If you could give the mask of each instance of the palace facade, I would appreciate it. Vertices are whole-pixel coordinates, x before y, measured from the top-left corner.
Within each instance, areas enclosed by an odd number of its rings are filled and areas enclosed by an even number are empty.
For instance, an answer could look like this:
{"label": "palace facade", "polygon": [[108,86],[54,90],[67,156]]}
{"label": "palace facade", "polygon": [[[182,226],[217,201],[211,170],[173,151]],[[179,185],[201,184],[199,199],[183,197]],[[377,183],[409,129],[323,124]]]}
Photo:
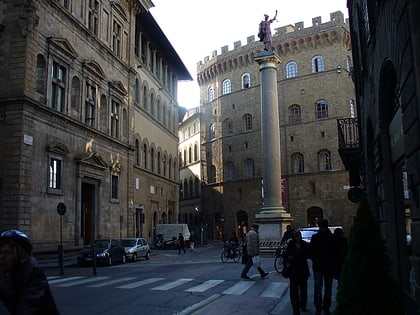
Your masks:
{"label": "palace facade", "polygon": [[17,228],[27,233],[33,241],[37,252],[55,250],[61,238],[65,248],[78,248],[96,238],[109,237],[143,236],[151,240],[154,236],[154,226],[160,222],[169,223],[178,221],[179,197],[177,80],[192,80],[183,63],[149,12],[154,3],[149,0],[105,1],[76,1],[72,0],[16,1],[8,0],[0,3],[0,57],[1,61],[0,114],[0,230]]}

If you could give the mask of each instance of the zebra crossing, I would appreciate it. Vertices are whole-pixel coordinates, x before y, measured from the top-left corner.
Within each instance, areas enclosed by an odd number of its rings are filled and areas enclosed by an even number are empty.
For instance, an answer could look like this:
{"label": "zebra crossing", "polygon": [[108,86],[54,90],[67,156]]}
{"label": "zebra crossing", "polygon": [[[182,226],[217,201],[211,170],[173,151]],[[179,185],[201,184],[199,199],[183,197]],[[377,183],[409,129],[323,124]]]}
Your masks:
{"label": "zebra crossing", "polygon": [[[80,286],[84,286],[92,288],[110,287],[123,290],[130,290],[145,286],[150,286],[148,289],[155,291],[168,291],[182,286],[186,286],[185,292],[196,293],[203,293],[211,289],[216,288],[224,283],[226,280],[218,279],[210,279],[197,284],[196,279],[188,278],[170,279],[154,277],[150,278],[142,279],[135,277],[125,277],[116,279],[109,276],[97,276],[93,277],[83,276],[64,277],[60,276],[48,277],[50,287],[66,288]],[[271,298],[280,298],[288,286],[288,282],[271,282],[266,280],[260,283],[267,284],[260,294],[260,297]],[[243,295],[255,285],[258,281],[246,281],[240,280],[227,287],[223,287],[221,295]]]}

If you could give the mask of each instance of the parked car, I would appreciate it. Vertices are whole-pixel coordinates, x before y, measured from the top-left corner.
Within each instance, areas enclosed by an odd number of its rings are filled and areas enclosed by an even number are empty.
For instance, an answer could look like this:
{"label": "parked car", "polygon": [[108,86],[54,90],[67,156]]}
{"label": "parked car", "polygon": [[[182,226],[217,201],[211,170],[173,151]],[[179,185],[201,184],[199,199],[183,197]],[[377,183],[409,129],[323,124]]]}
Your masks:
{"label": "parked car", "polygon": [[93,258],[92,249],[93,245],[96,255],[96,261],[97,265],[103,265],[110,266],[116,262],[125,263],[126,261],[125,249],[121,241],[117,239],[108,238],[104,239],[100,239],[92,241],[89,245],[85,246],[83,250],[78,254],[77,259],[78,263],[80,266],[94,263],[93,262]]}
{"label": "parked car", "polygon": [[147,260],[151,259],[150,258],[150,247],[147,241],[143,238],[124,238],[121,240],[124,247],[125,247],[125,251],[126,257],[134,262],[136,261],[138,257],[143,257]]}

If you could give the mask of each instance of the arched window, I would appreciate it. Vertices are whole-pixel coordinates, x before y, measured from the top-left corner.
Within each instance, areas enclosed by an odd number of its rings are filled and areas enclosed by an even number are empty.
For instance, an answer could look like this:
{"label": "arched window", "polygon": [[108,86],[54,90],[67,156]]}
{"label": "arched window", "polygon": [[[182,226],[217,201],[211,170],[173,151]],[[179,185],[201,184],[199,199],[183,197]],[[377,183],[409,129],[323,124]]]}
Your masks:
{"label": "arched window", "polygon": [[140,84],[138,79],[136,79],[135,84],[135,103],[139,104],[140,100]]}
{"label": "arched window", "polygon": [[212,140],[210,139],[215,139],[215,124],[211,123],[213,124],[210,124],[209,129],[209,139]]}
{"label": "arched window", "polygon": [[243,126],[245,131],[248,131],[253,129],[252,122],[252,116],[249,114],[245,114],[243,117]]}
{"label": "arched window", "polygon": [[166,177],[167,175],[167,158],[165,154],[163,157],[163,176]]}
{"label": "arched window", "polygon": [[187,150],[188,149],[184,148],[184,152],[183,156],[184,154],[183,159],[183,166],[186,166],[187,162]]}
{"label": "arched window", "polygon": [[138,166],[140,162],[140,153],[139,142],[136,138],[135,143],[135,165],[137,165]]}
{"label": "arched window", "polygon": [[332,169],[331,160],[331,154],[329,150],[323,149],[318,152],[318,165],[319,171],[325,171],[330,170]]}
{"label": "arched window", "polygon": [[214,89],[212,85],[210,88],[209,86],[208,93],[208,100],[209,102],[213,101],[215,96],[214,93]]}
{"label": "arched window", "polygon": [[322,99],[315,101],[315,118],[318,119],[328,118],[328,103],[326,100]]}
{"label": "arched window", "polygon": [[233,124],[232,119],[228,118],[224,120],[223,125],[223,134],[224,136],[231,135],[233,132]]}
{"label": "arched window", "polygon": [[150,99],[150,108],[151,114],[154,118],[155,114],[155,96],[152,92]]}
{"label": "arched window", "polygon": [[291,163],[292,173],[294,174],[299,173],[303,173],[304,171],[304,157],[302,153],[300,153],[296,152],[298,153],[293,153],[291,157]]}
{"label": "arched window", "polygon": [[165,127],[166,125],[166,105],[164,104],[162,112],[162,116],[163,120],[162,123]]}
{"label": "arched window", "polygon": [[317,55],[312,58],[312,73],[315,73],[324,71],[324,60],[322,56],[321,55]]}
{"label": "arched window", "polygon": [[160,121],[161,121],[161,103],[159,98],[157,101],[157,120]]}
{"label": "arched window", "polygon": [[194,145],[194,161],[198,161],[198,145],[196,142]]}
{"label": "arched window", "polygon": [[151,166],[150,168],[153,173],[155,170],[155,153],[154,148],[151,148],[150,153],[150,166]]}
{"label": "arched window", "polygon": [[147,145],[145,144],[143,145],[142,160],[142,167],[145,169],[147,169]]}
{"label": "arched window", "polygon": [[289,123],[293,124],[294,123],[300,123],[301,121],[301,107],[297,104],[292,104],[289,108]]}
{"label": "arched window", "polygon": [[228,79],[227,79],[223,81],[222,86],[222,95],[225,95],[231,93],[231,81]]}
{"label": "arched window", "polygon": [[228,162],[225,164],[224,175],[224,180],[227,181],[232,181],[234,178],[234,166],[232,162]]}
{"label": "arched window", "polygon": [[298,72],[297,63],[294,61],[290,61],[290,62],[286,64],[286,78],[292,78],[297,76]]}
{"label": "arched window", "polygon": [[245,179],[255,178],[254,161],[251,159],[247,159],[245,162]]}
{"label": "arched window", "polygon": [[242,89],[246,89],[250,87],[251,86],[250,77],[249,73],[244,73],[241,78]]}
{"label": "arched window", "polygon": [[168,176],[170,180],[172,177],[172,160],[173,159],[169,158],[168,167]]}
{"label": "arched window", "polygon": [[157,156],[157,170],[158,174],[161,174],[161,152],[158,151]]}
{"label": "arched window", "polygon": [[145,85],[143,88],[143,106],[144,110],[148,111],[147,110],[147,88]]}
{"label": "arched window", "polygon": [[192,147],[190,144],[188,151],[188,163],[192,163]]}

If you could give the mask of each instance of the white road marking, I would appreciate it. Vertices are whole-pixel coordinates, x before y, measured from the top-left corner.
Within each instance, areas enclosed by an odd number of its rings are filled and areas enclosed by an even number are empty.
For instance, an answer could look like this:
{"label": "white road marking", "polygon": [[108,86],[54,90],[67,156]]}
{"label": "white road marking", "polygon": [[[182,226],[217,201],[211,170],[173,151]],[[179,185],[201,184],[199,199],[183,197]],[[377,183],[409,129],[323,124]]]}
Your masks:
{"label": "white road marking", "polygon": [[231,295],[241,295],[253,285],[257,282],[254,281],[240,281],[231,287],[222,292],[222,294]]}
{"label": "white road marking", "polygon": [[139,287],[145,285],[160,281],[164,279],[165,278],[151,278],[136,282],[121,286],[119,286],[116,288],[123,289],[131,289]]}
{"label": "white road marking", "polygon": [[131,280],[136,279],[136,277],[128,277],[124,278],[116,279],[108,281],[107,281],[93,285],[88,286],[90,287],[101,287],[111,285],[116,283],[123,282]]}
{"label": "white road marking", "polygon": [[168,290],[179,286],[194,280],[195,279],[185,278],[183,278],[176,280],[153,288],[151,289],[153,290]]}
{"label": "white road marking", "polygon": [[73,276],[75,277],[63,278],[56,279],[49,281],[48,280],[49,284],[54,284],[58,283],[71,281],[73,280],[85,278],[86,277],[78,276]]}
{"label": "white road marking", "polygon": [[203,292],[207,290],[224,282],[224,280],[208,280],[201,284],[190,288],[184,291],[191,292]]}
{"label": "white road marking", "polygon": [[288,286],[288,283],[284,282],[272,282],[266,290],[260,295],[261,297],[280,298],[282,295],[284,291]]}
{"label": "white road marking", "polygon": [[84,284],[97,281],[102,280],[108,279],[110,277],[104,276],[102,277],[96,277],[79,280],[68,283],[63,284],[59,284],[58,286],[63,287],[69,287],[81,284]]}

